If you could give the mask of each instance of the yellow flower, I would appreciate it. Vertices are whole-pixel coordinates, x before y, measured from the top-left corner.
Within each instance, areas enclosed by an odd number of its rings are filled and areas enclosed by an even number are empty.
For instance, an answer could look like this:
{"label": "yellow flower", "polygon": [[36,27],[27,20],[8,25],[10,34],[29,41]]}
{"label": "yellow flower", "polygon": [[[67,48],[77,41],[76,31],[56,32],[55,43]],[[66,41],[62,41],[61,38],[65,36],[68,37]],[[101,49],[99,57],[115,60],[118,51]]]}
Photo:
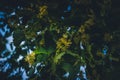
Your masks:
{"label": "yellow flower", "polygon": [[85,32],[85,28],[84,25],[81,25],[80,29],[79,30],[80,33],[84,33]]}
{"label": "yellow flower", "polygon": [[85,20],[84,26],[86,26],[86,28],[91,28],[89,27],[94,25],[94,19],[91,18],[89,19],[86,21]]}
{"label": "yellow flower", "polygon": [[68,35],[67,34],[63,34],[63,38],[68,38]]}
{"label": "yellow flower", "polygon": [[94,20],[95,19],[92,18],[88,19],[88,20],[84,22],[85,23],[81,25],[79,29],[80,34],[81,33],[84,33],[86,29],[89,29],[91,25],[92,27],[94,24]]}
{"label": "yellow flower", "polygon": [[41,18],[49,13],[47,11],[47,6],[43,5],[45,6],[42,6],[40,7],[38,17]]}
{"label": "yellow flower", "polygon": [[56,44],[57,44],[57,50],[65,51],[65,50],[69,48],[70,44],[72,43],[71,40],[63,37],[59,39]]}
{"label": "yellow flower", "polygon": [[69,47],[71,43],[71,41],[64,38],[61,38],[61,42],[62,42],[64,46]]}
{"label": "yellow flower", "polygon": [[35,53],[33,51],[30,55],[29,53],[25,58],[25,61],[29,63],[30,65],[34,65],[33,64],[35,60]]}

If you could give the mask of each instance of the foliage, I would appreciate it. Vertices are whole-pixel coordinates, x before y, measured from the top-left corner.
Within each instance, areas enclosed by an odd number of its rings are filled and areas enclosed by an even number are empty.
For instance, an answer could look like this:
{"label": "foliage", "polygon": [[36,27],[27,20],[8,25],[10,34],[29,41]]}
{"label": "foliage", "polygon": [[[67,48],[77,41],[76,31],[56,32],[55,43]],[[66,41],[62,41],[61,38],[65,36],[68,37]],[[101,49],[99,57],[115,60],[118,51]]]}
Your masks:
{"label": "foliage", "polygon": [[30,53],[30,54],[26,56],[25,61],[26,61],[30,64],[28,65],[32,65],[34,63],[35,57],[35,53]]}
{"label": "foliage", "polygon": [[[120,37],[119,33],[119,28],[112,29],[116,26],[110,24],[115,24],[110,19],[112,12],[113,14],[112,9],[114,9],[112,6],[112,0],[50,0],[31,0],[29,1],[25,0],[26,4],[24,4],[23,9],[17,9],[17,13],[15,17],[23,16],[23,23],[21,23],[15,19],[16,22],[12,25],[10,26],[14,31],[16,35],[15,36],[15,44],[19,49],[20,47],[18,42],[20,42],[24,39],[27,43],[25,45],[29,47],[33,52],[30,54],[26,55],[26,52],[22,53],[26,56],[23,62],[28,63],[29,63],[28,66],[31,65],[31,67],[36,66],[37,63],[41,62],[46,66],[39,68],[41,76],[34,75],[31,79],[36,80],[71,80],[75,79],[78,80],[78,76],[79,78],[84,79],[83,74],[82,76],[82,71],[80,71],[79,67],[85,65],[87,66],[86,70],[87,78],[89,80],[107,80],[109,79],[108,75],[104,75],[106,72],[106,74],[110,74],[118,65],[120,59],[119,56],[120,56],[119,51],[120,46],[118,45],[119,43]],[[70,74],[68,78],[62,76],[67,72],[71,73]],[[24,38],[21,38],[17,39],[17,36],[19,36]],[[10,22],[7,23],[11,24]],[[21,24],[19,25],[16,24]],[[115,25],[118,26],[120,25]],[[113,64],[118,64],[116,65]]]}

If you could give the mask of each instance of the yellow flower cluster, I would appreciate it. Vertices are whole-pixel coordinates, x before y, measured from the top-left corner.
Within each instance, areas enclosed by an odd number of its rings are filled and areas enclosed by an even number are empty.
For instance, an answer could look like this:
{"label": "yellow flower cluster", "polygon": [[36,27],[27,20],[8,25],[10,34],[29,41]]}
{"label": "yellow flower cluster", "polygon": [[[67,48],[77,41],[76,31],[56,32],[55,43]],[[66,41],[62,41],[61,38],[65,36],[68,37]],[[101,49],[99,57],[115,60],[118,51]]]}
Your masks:
{"label": "yellow flower cluster", "polygon": [[58,40],[56,44],[57,44],[57,48],[56,46],[57,50],[56,52],[63,51],[64,51],[69,48],[70,44],[72,43],[70,39],[67,38],[67,35],[63,35],[63,37]]}
{"label": "yellow flower cluster", "polygon": [[79,32],[81,33],[81,40],[83,44],[84,44],[88,43],[90,36],[84,32],[88,29],[90,29],[90,27],[94,25],[94,15],[88,15],[92,18],[90,18],[84,22],[85,23],[81,25],[78,31]]}
{"label": "yellow flower cluster", "polygon": [[33,51],[32,53],[26,56],[25,61],[29,63],[31,65],[34,63],[35,59],[35,53]]}
{"label": "yellow flower cluster", "polygon": [[94,11],[90,9],[89,12],[91,14],[88,14],[88,18],[89,17],[80,27],[78,31],[81,33],[85,33],[86,28],[87,29],[91,29],[89,28],[95,24],[94,19],[95,21],[95,16]]}
{"label": "yellow flower cluster", "polygon": [[39,10],[38,18],[41,18],[49,13],[47,11],[47,6],[45,5],[43,6],[41,6]]}
{"label": "yellow flower cluster", "polygon": [[79,31],[80,33],[84,33],[86,29],[87,27],[87,30],[90,26],[94,25],[94,19],[91,18],[87,20],[87,22],[86,20],[84,24],[80,26]]}

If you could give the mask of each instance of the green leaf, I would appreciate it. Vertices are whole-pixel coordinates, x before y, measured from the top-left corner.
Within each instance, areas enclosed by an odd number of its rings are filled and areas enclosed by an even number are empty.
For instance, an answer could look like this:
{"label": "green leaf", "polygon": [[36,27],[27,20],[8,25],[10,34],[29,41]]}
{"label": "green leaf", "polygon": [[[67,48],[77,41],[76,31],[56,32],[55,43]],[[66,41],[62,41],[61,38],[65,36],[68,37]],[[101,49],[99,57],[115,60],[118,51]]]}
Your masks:
{"label": "green leaf", "polygon": [[62,57],[65,53],[66,52],[62,52],[62,53],[55,55],[54,59],[54,63],[56,63],[57,65],[58,62]]}
{"label": "green leaf", "polygon": [[62,69],[66,71],[67,72],[71,72],[73,68],[71,64],[67,63],[63,63]]}
{"label": "green leaf", "polygon": [[47,55],[54,52],[54,49],[53,48],[49,48],[47,49],[43,47],[38,47],[34,52],[37,54],[47,54]]}

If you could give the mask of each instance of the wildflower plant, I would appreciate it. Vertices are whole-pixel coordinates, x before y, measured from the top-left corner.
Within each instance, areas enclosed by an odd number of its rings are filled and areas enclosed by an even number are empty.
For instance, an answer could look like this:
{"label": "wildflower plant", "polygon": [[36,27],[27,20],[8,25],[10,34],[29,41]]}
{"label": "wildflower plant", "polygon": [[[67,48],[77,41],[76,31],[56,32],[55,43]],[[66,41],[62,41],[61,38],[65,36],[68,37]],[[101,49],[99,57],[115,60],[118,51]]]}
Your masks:
{"label": "wildflower plant", "polygon": [[[22,21],[23,19],[22,23],[19,23],[19,19],[18,18],[14,24],[10,26],[14,31],[14,40],[16,48],[16,52],[15,57],[21,52],[21,54],[25,56],[25,60],[21,60],[20,66],[24,66],[27,70],[27,76],[28,74],[30,80],[110,80],[109,76],[110,76],[115,69],[117,71],[114,73],[120,72],[118,66],[117,68],[120,59],[119,56],[119,50],[120,46],[118,45],[119,43],[119,28],[114,28],[115,26],[119,26],[118,22],[114,23],[117,16],[113,14],[112,9],[117,10],[115,8],[111,6],[112,0],[57,0],[33,0],[27,1],[25,0],[25,4],[23,7],[22,5],[14,10],[16,10],[16,16],[12,17],[11,18],[13,19],[9,19],[8,24],[10,24],[14,18],[15,17],[15,19],[19,17],[23,16]],[[22,45],[19,44],[24,41],[25,43]],[[6,43],[2,41],[1,41],[2,45]],[[26,64],[26,63],[29,65],[23,65],[23,63]],[[0,32],[2,32],[2,29],[0,29]],[[115,17],[113,20],[111,19]],[[30,52],[30,54],[26,53]],[[0,40],[2,40],[1,37]],[[31,50],[32,52],[29,51]],[[105,79],[102,78],[104,77]]]}
{"label": "wildflower plant", "polygon": [[25,61],[28,62],[31,67],[34,63],[36,58],[35,57],[35,53],[33,52],[29,54],[25,57]]}

